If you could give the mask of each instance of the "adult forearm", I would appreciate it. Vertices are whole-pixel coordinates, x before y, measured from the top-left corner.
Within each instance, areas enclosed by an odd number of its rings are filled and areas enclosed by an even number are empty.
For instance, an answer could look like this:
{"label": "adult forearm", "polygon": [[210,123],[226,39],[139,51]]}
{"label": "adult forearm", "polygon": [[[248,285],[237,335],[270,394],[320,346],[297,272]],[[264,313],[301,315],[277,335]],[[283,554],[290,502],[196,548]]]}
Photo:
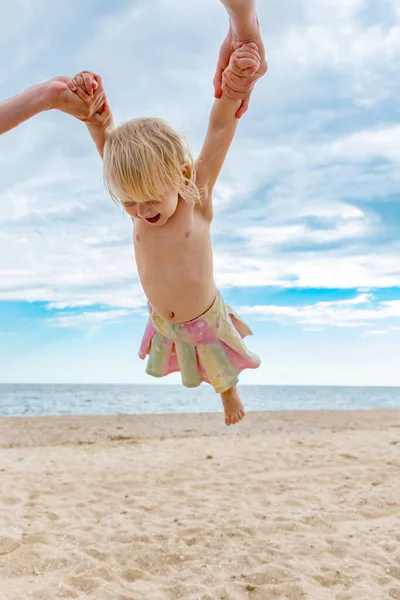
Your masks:
{"label": "adult forearm", "polygon": [[50,108],[49,91],[46,84],[40,84],[29,89],[14,97],[0,103],[0,135],[10,130],[39,113],[49,109]]}
{"label": "adult forearm", "polygon": [[256,8],[256,0],[221,0],[229,16],[231,28],[234,36],[243,39],[247,39],[247,34],[251,32],[253,35],[254,29],[254,25],[257,21]]}

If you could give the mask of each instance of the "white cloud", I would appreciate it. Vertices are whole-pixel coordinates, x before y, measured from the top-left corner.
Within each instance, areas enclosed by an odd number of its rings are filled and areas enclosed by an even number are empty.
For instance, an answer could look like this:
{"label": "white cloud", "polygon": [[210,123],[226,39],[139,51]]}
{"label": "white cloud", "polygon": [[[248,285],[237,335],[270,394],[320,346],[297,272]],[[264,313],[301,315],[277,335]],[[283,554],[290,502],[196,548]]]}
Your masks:
{"label": "white cloud", "polygon": [[368,232],[368,228],[361,220],[353,223],[346,223],[335,225],[331,224],[331,228],[320,229],[312,230],[312,228],[301,224],[281,226],[277,225],[269,227],[255,227],[239,229],[237,233],[246,239],[246,246],[259,249],[287,243],[295,245],[310,244],[328,244],[366,236]]}
{"label": "white cloud", "polygon": [[[369,326],[373,323],[387,322],[393,329],[400,324],[400,300],[391,301],[375,302],[373,295],[363,293],[349,300],[329,301],[323,301],[308,305],[298,306],[282,306],[270,305],[244,306],[240,308],[240,313],[255,315],[261,319],[276,321],[282,324],[298,324],[307,328],[332,327],[339,327],[344,328]],[[390,329],[371,329],[365,332],[364,335],[377,335],[387,333]]]}
{"label": "white cloud", "polygon": [[306,252],[298,250],[279,254],[266,252],[262,257],[258,251],[252,252],[250,247],[246,247],[246,252],[234,253],[228,250],[218,252],[215,257],[215,264],[217,276],[217,283],[222,287],[269,286],[306,288],[349,289],[363,287],[374,288],[399,287],[400,282],[398,247],[381,248],[379,252],[371,252],[359,253],[345,249],[320,251],[314,250]]}
{"label": "white cloud", "polygon": [[79,314],[61,314],[47,319],[47,322],[52,326],[60,328],[89,328],[98,327],[106,323],[112,323],[132,314],[132,311],[126,310],[105,310],[103,311],[84,311]]}
{"label": "white cloud", "polygon": [[368,330],[364,332],[363,331],[362,337],[378,336],[390,334],[390,330],[388,329],[377,329],[375,330]]}
{"label": "white cloud", "polygon": [[[400,149],[399,145],[400,133],[400,125],[394,124],[390,126],[373,128],[355,133],[351,135],[334,141],[331,146],[331,150],[333,158],[347,159],[361,161],[367,161],[375,158],[391,160],[400,166]],[[399,30],[399,40],[400,38],[400,28]]]}

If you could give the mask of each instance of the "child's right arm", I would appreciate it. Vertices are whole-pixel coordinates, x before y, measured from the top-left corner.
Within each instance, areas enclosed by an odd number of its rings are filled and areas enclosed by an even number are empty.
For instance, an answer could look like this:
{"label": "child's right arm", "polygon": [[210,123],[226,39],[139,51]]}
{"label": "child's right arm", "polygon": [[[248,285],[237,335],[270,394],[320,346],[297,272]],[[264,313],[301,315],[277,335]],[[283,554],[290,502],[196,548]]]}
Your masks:
{"label": "child's right arm", "polygon": [[[108,130],[114,126],[113,119],[110,107],[106,99],[100,110],[96,113],[95,118],[89,120],[85,122],[87,128],[90,135],[96,146],[96,147],[102,159],[103,157],[103,152]],[[96,86],[96,88],[103,88],[102,80],[100,76],[88,71],[83,71],[75,76],[73,80],[77,88],[77,94],[83,98],[89,94],[89,91]]]}
{"label": "child's right arm", "polygon": [[[211,203],[212,190],[224,163],[237,129],[238,121],[236,114],[243,100],[233,100],[224,93],[221,98],[215,100],[210,116],[208,129],[202,149],[196,163],[196,182],[199,188],[203,190],[204,200],[203,205],[206,211],[211,214],[212,210]],[[228,70],[241,79],[244,85],[259,67],[260,63],[260,55],[255,44],[245,44],[232,54]]]}

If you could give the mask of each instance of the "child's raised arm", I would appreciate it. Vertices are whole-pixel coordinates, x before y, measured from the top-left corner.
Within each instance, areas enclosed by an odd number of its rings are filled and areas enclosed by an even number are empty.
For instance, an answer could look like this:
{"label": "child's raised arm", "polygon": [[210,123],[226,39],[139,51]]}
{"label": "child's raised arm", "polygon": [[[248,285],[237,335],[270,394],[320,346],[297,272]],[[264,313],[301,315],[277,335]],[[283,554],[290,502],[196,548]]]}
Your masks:
{"label": "child's raised arm", "polygon": [[[212,191],[230,147],[237,129],[238,121],[236,113],[243,100],[232,100],[224,92],[220,98],[215,100],[210,117],[208,129],[202,150],[196,162],[196,182],[199,188],[204,190],[206,196],[211,197]],[[260,63],[260,57],[256,45],[251,43],[243,45],[232,54],[227,70],[242,78],[249,78],[258,70]]]}
{"label": "child's raised arm", "polygon": [[[107,131],[110,127],[113,127],[113,119],[110,107],[106,99],[92,120],[91,118],[85,122],[90,135],[93,140],[100,155],[103,159],[103,152],[106,139]],[[73,81],[76,86],[78,95],[87,101],[88,94],[90,96],[89,105],[94,97],[92,90],[104,90],[101,77],[89,71],[82,71],[74,77]]]}
{"label": "child's raised arm", "polygon": [[107,135],[107,131],[114,126],[113,119],[110,107],[106,100],[102,107],[102,111],[98,113],[103,120],[104,121],[100,124],[95,121],[93,122],[85,122],[89,133],[96,146],[96,147],[102,159],[103,157],[103,153]]}

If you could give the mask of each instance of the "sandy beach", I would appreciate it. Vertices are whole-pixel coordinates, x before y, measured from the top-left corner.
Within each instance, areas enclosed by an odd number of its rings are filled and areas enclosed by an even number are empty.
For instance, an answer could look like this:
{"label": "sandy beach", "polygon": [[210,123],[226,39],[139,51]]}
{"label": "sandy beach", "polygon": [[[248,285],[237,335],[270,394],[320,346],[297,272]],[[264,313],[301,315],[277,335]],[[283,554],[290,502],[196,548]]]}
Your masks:
{"label": "sandy beach", "polygon": [[0,598],[8,600],[75,598],[122,600],[281,600],[400,600],[400,410],[250,413],[238,427],[226,428],[221,414],[152,416],[0,418]]}

